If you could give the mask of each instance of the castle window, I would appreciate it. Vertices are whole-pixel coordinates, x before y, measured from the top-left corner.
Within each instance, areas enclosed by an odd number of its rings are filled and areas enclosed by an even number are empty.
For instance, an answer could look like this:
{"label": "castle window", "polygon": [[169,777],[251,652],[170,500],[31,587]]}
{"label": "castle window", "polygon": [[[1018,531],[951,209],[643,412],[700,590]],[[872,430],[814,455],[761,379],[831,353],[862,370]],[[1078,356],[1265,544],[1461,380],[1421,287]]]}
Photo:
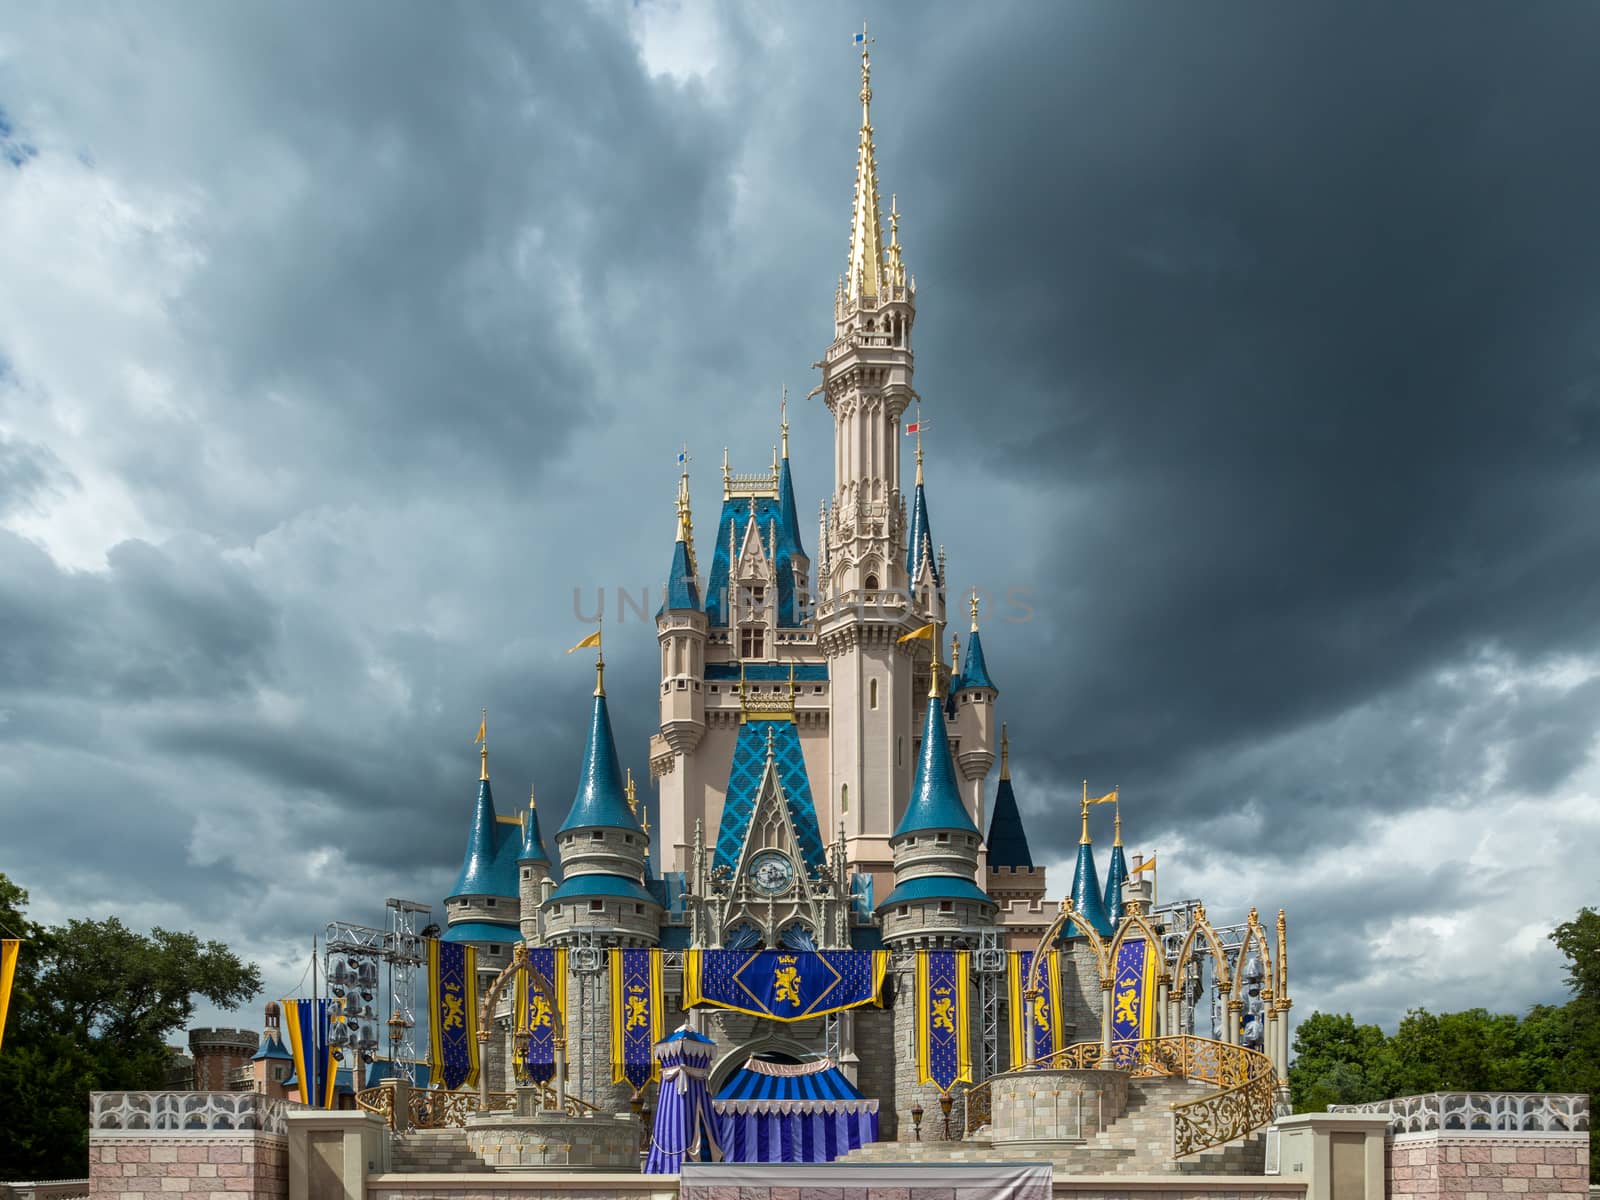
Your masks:
{"label": "castle window", "polygon": [[908,915],[908,906],[904,905],[898,907],[897,916],[904,917]]}
{"label": "castle window", "polygon": [[643,914],[643,909],[642,904],[635,903],[634,910],[635,914]]}
{"label": "castle window", "polygon": [[589,911],[593,913],[604,913],[604,904],[603,900],[597,899],[592,899],[589,903]]}
{"label": "castle window", "polygon": [[879,587],[878,577],[874,574],[869,574],[865,577],[864,584],[865,591],[877,591]]}
{"label": "castle window", "polygon": [[600,830],[595,830],[591,832],[590,839],[593,842],[601,842],[604,838],[604,833]]}
{"label": "castle window", "polygon": [[948,900],[940,901],[939,908],[940,913],[944,913],[948,914],[953,912],[953,902]]}
{"label": "castle window", "polygon": [[869,708],[874,709],[878,709],[878,681],[874,679],[869,682]]}
{"label": "castle window", "polygon": [[500,947],[496,945],[490,945],[488,948],[488,953],[492,956],[498,956],[500,952]]}
{"label": "castle window", "polygon": [[904,764],[904,740],[903,736],[898,736],[896,744],[896,766],[901,768]]}
{"label": "castle window", "polygon": [[823,693],[824,689],[822,685],[819,684],[814,687],[814,693],[819,695]]}
{"label": "castle window", "polygon": [[491,908],[496,907],[497,901],[493,898],[486,898],[485,902],[485,906]]}
{"label": "castle window", "polygon": [[531,868],[523,867],[521,873],[521,878],[525,880],[529,879],[531,875]]}
{"label": "castle window", "polygon": [[740,654],[742,658],[760,658],[765,656],[765,630],[761,628],[747,628],[740,629]]}
{"label": "castle window", "polygon": [[941,832],[936,834],[935,839],[936,843],[944,844],[949,842],[949,834],[946,832]]}

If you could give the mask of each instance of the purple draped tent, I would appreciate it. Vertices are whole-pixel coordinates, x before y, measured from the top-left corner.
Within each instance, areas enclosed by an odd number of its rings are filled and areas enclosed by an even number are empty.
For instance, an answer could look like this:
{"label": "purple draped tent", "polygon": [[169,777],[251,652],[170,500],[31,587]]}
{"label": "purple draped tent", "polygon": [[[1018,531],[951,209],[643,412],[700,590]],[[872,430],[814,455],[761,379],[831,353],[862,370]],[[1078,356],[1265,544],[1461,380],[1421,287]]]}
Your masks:
{"label": "purple draped tent", "polygon": [[732,1162],[827,1163],[878,1137],[878,1100],[865,1098],[828,1058],[806,1064],[779,1064],[752,1058],[728,1081],[713,1102],[724,1161]]}
{"label": "purple draped tent", "polygon": [[697,1158],[707,1162],[720,1155],[715,1118],[710,1099],[707,1076],[715,1051],[714,1041],[683,1026],[654,1046],[653,1053],[660,1066],[660,1081],[645,1173],[668,1174],[678,1173],[684,1161]]}

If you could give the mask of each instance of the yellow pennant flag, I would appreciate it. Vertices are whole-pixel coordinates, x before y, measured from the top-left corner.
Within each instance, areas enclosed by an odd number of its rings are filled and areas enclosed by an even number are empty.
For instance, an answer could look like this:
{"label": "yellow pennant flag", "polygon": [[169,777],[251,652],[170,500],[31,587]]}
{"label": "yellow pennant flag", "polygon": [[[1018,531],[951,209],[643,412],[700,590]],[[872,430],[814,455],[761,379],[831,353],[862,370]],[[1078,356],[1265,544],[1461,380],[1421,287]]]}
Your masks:
{"label": "yellow pennant flag", "polygon": [[15,939],[0,939],[0,1042],[2,1044],[14,973],[19,953],[20,941]]}
{"label": "yellow pennant flag", "polygon": [[1130,875],[1154,869],[1156,865],[1156,857],[1153,853],[1148,859],[1130,871]]}
{"label": "yellow pennant flag", "polygon": [[901,643],[912,640],[934,640],[936,628],[935,624],[928,624],[899,638],[897,642]]}
{"label": "yellow pennant flag", "polygon": [[486,717],[480,721],[480,728],[474,740],[474,744],[483,743],[486,739]]}
{"label": "yellow pennant flag", "polygon": [[575,645],[568,649],[567,653],[572,653],[580,649],[591,647],[597,647],[601,645],[601,632],[597,629],[595,632],[587,636]]}
{"label": "yellow pennant flag", "polygon": [[1119,793],[1116,789],[1099,797],[1095,798],[1087,798],[1086,803],[1091,805],[1111,802],[1115,802],[1118,798]]}

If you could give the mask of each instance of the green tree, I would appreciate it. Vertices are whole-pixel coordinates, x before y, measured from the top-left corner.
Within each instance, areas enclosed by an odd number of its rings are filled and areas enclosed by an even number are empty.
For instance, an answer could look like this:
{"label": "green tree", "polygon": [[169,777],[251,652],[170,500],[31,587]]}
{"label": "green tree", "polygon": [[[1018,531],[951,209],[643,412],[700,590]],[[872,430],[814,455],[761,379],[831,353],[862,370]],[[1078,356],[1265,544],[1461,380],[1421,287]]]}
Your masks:
{"label": "green tree", "polygon": [[1548,936],[1568,959],[1568,981],[1576,1002],[1600,1007],[1600,912],[1585,906],[1574,920],[1561,924]]}
{"label": "green tree", "polygon": [[1385,1098],[1390,1068],[1386,1035],[1376,1024],[1358,1025],[1351,1014],[1326,1014],[1315,1011],[1296,1028],[1293,1047],[1294,1058],[1289,1074],[1295,1111],[1320,1111],[1332,1104],[1360,1103]]}
{"label": "green tree", "polygon": [[32,924],[24,916],[27,894],[0,873],[0,923],[24,938],[0,1065],[0,1172],[12,1178],[76,1177],[86,1173],[88,1094],[96,1090],[150,1090],[162,1088],[167,1060],[166,1039],[186,1026],[200,997],[222,1008],[235,1008],[261,990],[260,972],[220,943],[158,928],[146,936],[116,920],[70,920],[66,925],[46,928]]}

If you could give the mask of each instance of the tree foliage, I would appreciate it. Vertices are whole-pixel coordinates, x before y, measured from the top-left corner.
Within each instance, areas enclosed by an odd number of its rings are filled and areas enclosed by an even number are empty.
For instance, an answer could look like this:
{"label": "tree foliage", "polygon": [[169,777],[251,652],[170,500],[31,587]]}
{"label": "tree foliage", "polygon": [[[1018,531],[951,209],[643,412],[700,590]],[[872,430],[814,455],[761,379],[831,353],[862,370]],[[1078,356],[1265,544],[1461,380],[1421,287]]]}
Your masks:
{"label": "tree foliage", "polygon": [[[1521,1017],[1478,1008],[1438,1015],[1418,1008],[1408,1012],[1392,1037],[1376,1025],[1358,1025],[1350,1014],[1311,1013],[1296,1029],[1289,1080],[1295,1111],[1321,1111],[1330,1105],[1362,1103],[1437,1091],[1540,1091],[1589,1094],[1592,1111],[1600,1099],[1600,914],[1588,907],[1549,935],[1567,958],[1567,978],[1574,997],[1563,1006],[1540,1005]],[[1600,1142],[1592,1146],[1591,1175],[1600,1175]]]}
{"label": "tree foliage", "polygon": [[25,940],[18,964],[0,1064],[0,1178],[60,1178],[86,1175],[88,1094],[92,1091],[161,1089],[169,1059],[166,1040],[189,1023],[199,998],[228,1010],[258,994],[262,982],[256,966],[241,961],[224,944],[158,928],[141,935],[117,919],[72,921],[50,928],[26,920],[27,893],[0,873],[0,926]]}

